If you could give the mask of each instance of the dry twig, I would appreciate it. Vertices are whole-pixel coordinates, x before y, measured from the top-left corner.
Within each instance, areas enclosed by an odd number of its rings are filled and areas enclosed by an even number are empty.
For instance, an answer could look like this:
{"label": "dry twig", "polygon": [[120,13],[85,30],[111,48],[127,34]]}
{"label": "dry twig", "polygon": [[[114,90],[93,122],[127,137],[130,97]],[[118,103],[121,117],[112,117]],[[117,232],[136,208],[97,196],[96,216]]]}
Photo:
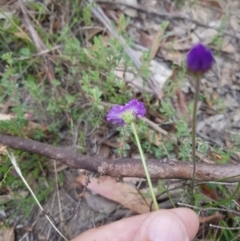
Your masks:
{"label": "dry twig", "polygon": [[[145,176],[143,168],[140,159],[125,158],[121,158],[114,161],[101,157],[81,155],[75,150],[66,149],[61,147],[56,147],[46,144],[28,139],[5,135],[0,135],[0,143],[8,146],[12,148],[38,154],[64,163],[71,168],[84,169],[106,175],[120,177],[135,177],[144,178]],[[176,161],[178,160],[165,158],[160,160],[152,159],[147,160],[149,171],[151,178],[160,179],[192,179],[192,169],[193,171],[192,163],[188,162]],[[229,164],[219,165],[200,163],[196,163],[196,171],[195,180],[207,181],[220,180],[228,182],[235,182],[240,180],[240,169],[238,164]]]}

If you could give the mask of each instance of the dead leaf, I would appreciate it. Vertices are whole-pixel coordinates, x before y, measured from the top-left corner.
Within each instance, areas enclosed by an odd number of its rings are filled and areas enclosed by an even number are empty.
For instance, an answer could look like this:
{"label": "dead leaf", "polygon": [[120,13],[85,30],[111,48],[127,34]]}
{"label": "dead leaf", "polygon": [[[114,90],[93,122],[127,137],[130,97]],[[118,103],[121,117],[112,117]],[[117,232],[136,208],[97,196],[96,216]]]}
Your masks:
{"label": "dead leaf", "polygon": [[15,32],[14,35],[19,38],[25,40],[27,40],[31,42],[30,39],[27,34],[23,31],[18,31],[20,32]]}
{"label": "dead leaf", "polygon": [[114,148],[118,148],[119,146],[119,142],[116,140],[112,138],[109,140],[104,141],[104,145],[105,143],[106,145]]}
{"label": "dead leaf", "polygon": [[139,31],[140,37],[139,42],[140,40],[140,44],[144,47],[149,48],[151,48],[152,44],[152,42],[153,42],[151,37],[143,31]]}
{"label": "dead leaf", "polygon": [[165,60],[170,61],[171,61],[175,64],[180,66],[183,61],[184,61],[185,57],[186,56],[178,51],[174,51],[174,50],[172,51],[166,50],[162,48],[160,48],[161,54]]}
{"label": "dead leaf", "polygon": [[86,36],[86,40],[85,41],[87,42],[93,38],[95,36],[104,30],[103,28],[97,27],[92,27],[88,29],[87,28],[85,32]]}
{"label": "dead leaf", "polygon": [[231,44],[229,39],[229,42],[226,38],[225,40],[224,38],[222,46],[222,51],[229,53],[236,53],[237,52],[236,49],[232,43]]}
{"label": "dead leaf", "polygon": [[13,241],[15,240],[15,236],[14,229],[12,228],[2,227],[0,230],[0,241],[7,241],[5,240],[9,241]]}
{"label": "dead leaf", "polygon": [[186,110],[187,110],[187,104],[185,98],[185,96],[182,91],[181,88],[178,88],[175,92],[177,97],[178,107],[180,112],[183,116],[188,117],[188,114]]}
{"label": "dead leaf", "polygon": [[26,130],[29,131],[34,130],[32,129],[37,129],[37,128],[42,130],[43,132],[47,131],[47,127],[48,129],[47,125],[43,125],[30,121],[28,122],[28,126]]}
{"label": "dead leaf", "polygon": [[146,139],[151,143],[157,146],[159,146],[161,144],[162,138],[161,134],[156,132],[156,131],[150,129],[146,134],[145,132]]}
{"label": "dead leaf", "polygon": [[[137,190],[132,186],[128,185],[124,183],[116,182],[115,180],[111,179],[96,178],[92,177],[90,180],[90,182],[87,187],[88,189],[109,199],[119,203],[125,207],[135,212],[141,214],[150,212],[149,211],[149,206],[151,202],[151,198],[145,198],[145,201],[143,198]],[[77,183],[81,185],[85,185],[85,176],[81,176],[75,179],[76,183]],[[146,203],[147,201],[148,205]]]}
{"label": "dead leaf", "polygon": [[207,7],[208,8],[212,9],[217,12],[218,12],[218,15],[215,17],[218,19],[220,19],[223,13],[222,7],[221,6],[219,2],[220,1],[206,0],[203,0],[199,1],[200,4]]}
{"label": "dead leaf", "polygon": [[99,152],[99,156],[106,158],[109,158],[110,153],[110,149],[108,145],[103,145],[105,144],[101,145]]}
{"label": "dead leaf", "polygon": [[213,215],[205,216],[207,217],[200,216],[199,219],[200,223],[205,223],[214,222],[218,222],[224,218],[224,214],[223,216],[220,212],[216,211]]}
{"label": "dead leaf", "polygon": [[151,59],[153,59],[157,53],[160,45],[161,38],[163,34],[163,30],[161,26],[160,26],[158,31],[153,38],[152,45],[150,49],[151,55]]}
{"label": "dead leaf", "polygon": [[[125,7],[126,6],[121,6],[122,11],[127,15],[131,17],[137,17],[138,15],[137,11],[133,8]],[[125,3],[132,6],[137,6],[138,4],[137,0],[125,0],[121,1],[122,5],[124,5],[124,3]]]}
{"label": "dead leaf", "polygon": [[106,198],[100,195],[95,195],[88,192],[86,192],[84,196],[85,199],[89,207],[90,207],[92,211],[104,213],[111,213],[118,209],[119,204],[110,200],[111,199],[106,199]]}
{"label": "dead leaf", "polygon": [[0,145],[0,155],[7,155],[7,146],[5,146],[1,144]]}
{"label": "dead leaf", "polygon": [[234,31],[237,31],[235,32],[239,31],[239,26],[238,17],[234,15],[232,16],[230,16],[230,18],[229,22]]}
{"label": "dead leaf", "polygon": [[10,114],[4,114],[0,113],[0,121],[5,121],[10,120],[14,118],[14,115]]}
{"label": "dead leaf", "polygon": [[205,30],[200,29],[196,29],[195,32],[191,33],[192,43],[195,44],[199,42],[200,41],[204,43],[206,45],[210,44],[213,40],[216,35],[217,37],[218,31],[214,29],[203,29]]}
{"label": "dead leaf", "polygon": [[168,50],[168,51],[172,50],[181,51],[189,51],[191,49],[192,45],[189,40],[191,39],[188,36],[187,38],[183,38],[178,40],[170,41],[163,43],[161,43],[161,47]]}
{"label": "dead leaf", "polygon": [[200,184],[200,187],[204,195],[205,195],[213,200],[215,200],[215,201],[219,199],[219,197],[216,191],[210,187],[210,186],[206,184],[202,184],[201,186]]}

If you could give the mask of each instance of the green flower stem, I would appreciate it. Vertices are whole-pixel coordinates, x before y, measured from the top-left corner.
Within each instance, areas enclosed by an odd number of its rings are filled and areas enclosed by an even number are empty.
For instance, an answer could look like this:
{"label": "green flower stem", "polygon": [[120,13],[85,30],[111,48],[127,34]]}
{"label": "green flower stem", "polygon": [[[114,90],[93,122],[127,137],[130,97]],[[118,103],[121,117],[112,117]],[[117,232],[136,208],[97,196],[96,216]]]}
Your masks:
{"label": "green flower stem", "polygon": [[194,99],[194,107],[193,111],[192,126],[192,153],[193,169],[192,186],[192,197],[193,199],[194,191],[194,181],[196,170],[196,127],[197,111],[197,107],[199,95],[200,80],[200,76],[198,75],[196,78],[196,83]]}
{"label": "green flower stem", "polygon": [[155,209],[155,210],[159,210],[159,207],[157,202],[156,197],[154,193],[152,184],[149,173],[147,168],[147,164],[146,163],[144,154],[138,137],[136,129],[134,122],[131,123],[132,130],[134,134],[137,144],[140,154],[143,166],[146,176],[149,187],[153,202]]}

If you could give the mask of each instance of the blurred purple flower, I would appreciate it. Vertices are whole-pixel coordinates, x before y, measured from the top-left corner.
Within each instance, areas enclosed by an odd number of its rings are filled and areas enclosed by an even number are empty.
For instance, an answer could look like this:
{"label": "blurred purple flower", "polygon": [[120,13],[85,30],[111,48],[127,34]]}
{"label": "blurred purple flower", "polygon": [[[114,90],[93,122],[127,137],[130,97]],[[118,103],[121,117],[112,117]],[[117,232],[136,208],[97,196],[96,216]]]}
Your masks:
{"label": "blurred purple flower", "polygon": [[135,99],[134,99],[123,105],[116,105],[111,108],[108,113],[106,119],[113,124],[115,124],[124,125],[127,121],[127,123],[131,123],[136,117],[142,117],[146,114],[146,110],[143,103]]}
{"label": "blurred purple flower", "polygon": [[201,43],[199,43],[194,46],[191,49],[188,53],[187,56],[187,62],[186,60],[187,67],[189,70],[195,73],[202,73],[202,74],[208,71],[211,67],[213,63],[214,58],[213,57],[211,50],[209,49]]}

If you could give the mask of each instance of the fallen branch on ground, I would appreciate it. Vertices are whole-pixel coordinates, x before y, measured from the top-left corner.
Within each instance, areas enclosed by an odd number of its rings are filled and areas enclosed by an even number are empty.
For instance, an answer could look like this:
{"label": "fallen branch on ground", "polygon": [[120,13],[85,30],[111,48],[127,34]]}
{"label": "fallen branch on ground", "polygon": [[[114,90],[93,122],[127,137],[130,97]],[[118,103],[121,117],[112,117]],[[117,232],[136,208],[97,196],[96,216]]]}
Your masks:
{"label": "fallen branch on ground", "polygon": [[[56,147],[36,141],[7,135],[0,135],[0,143],[14,149],[18,149],[29,152],[41,155],[51,159],[54,159],[63,163],[72,168],[79,169],[84,169],[106,175],[118,177],[135,177],[144,178],[145,176],[141,161],[140,159],[122,158],[114,160],[115,161],[100,157],[81,155],[76,151],[72,149],[60,147]],[[193,166],[192,163],[179,161],[172,159],[163,158],[165,159],[148,159],[147,162],[149,171],[151,178],[160,179],[192,179]],[[235,182],[240,180],[240,165],[236,164],[228,164],[220,165],[200,163],[196,163],[196,171],[195,180],[206,181],[220,180],[228,182]]]}

